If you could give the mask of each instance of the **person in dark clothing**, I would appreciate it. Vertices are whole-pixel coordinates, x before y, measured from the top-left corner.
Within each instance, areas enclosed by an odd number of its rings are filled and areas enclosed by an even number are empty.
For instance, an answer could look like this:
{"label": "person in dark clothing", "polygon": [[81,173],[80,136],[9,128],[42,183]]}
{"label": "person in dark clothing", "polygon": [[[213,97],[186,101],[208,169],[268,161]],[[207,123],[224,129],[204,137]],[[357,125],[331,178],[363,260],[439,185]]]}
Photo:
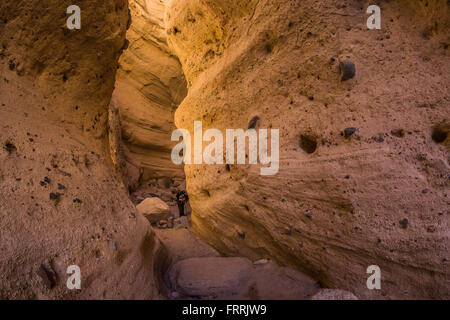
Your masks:
{"label": "person in dark clothing", "polygon": [[179,191],[176,196],[177,200],[177,204],[179,209],[180,217],[184,216],[185,214],[185,206],[189,199],[189,198],[186,192],[184,191]]}

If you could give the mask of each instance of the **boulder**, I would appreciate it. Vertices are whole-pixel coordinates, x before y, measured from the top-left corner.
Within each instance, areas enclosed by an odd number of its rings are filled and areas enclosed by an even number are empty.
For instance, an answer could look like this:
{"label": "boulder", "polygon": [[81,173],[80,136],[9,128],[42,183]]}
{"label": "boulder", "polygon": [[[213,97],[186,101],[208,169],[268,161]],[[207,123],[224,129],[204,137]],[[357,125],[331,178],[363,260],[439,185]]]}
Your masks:
{"label": "boulder", "polygon": [[175,264],[169,271],[169,276],[171,284],[174,290],[184,295],[205,298],[230,298],[239,296],[248,291],[251,284],[252,271],[253,269],[251,261],[245,258],[223,257],[208,257],[206,258],[193,258],[180,261]]}
{"label": "boulder", "polygon": [[179,229],[168,229],[164,230],[156,229],[155,231],[159,240],[162,242],[167,250],[169,257],[173,264],[179,261],[192,258],[209,257],[220,257],[220,254],[214,249],[199,239],[189,230],[185,228],[181,228]]}
{"label": "boulder", "polygon": [[267,263],[254,265],[252,276],[253,290],[249,291],[248,296],[250,299],[273,300],[295,300],[307,298],[316,293],[320,288],[319,284],[315,280],[296,270],[280,266],[272,261],[267,261]]}
{"label": "boulder", "polygon": [[154,197],[155,198],[147,198],[137,206],[138,211],[143,215],[153,224],[157,223],[162,220],[166,220],[170,217],[171,213],[169,206],[165,202],[158,198]]}

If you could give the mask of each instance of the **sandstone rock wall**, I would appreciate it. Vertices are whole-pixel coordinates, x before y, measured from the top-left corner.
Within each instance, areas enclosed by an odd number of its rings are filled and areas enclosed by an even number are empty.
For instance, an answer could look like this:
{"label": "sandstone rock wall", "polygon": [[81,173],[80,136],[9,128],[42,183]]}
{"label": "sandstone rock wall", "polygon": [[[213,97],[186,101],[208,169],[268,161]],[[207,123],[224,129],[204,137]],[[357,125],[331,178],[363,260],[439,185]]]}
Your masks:
{"label": "sandstone rock wall", "polygon": [[[187,187],[193,210],[194,229],[199,236],[227,254],[248,256],[253,259],[271,257],[306,272],[326,286],[346,289],[366,298],[448,298],[449,200],[449,158],[448,119],[450,102],[449,87],[449,6],[447,1],[379,1],[382,11],[382,30],[368,30],[366,26],[368,1],[306,1],[292,0],[226,1],[175,0],[167,2],[166,19],[169,47],[180,58],[190,91],[175,114],[176,126],[193,131],[193,121],[202,120],[204,129],[247,128],[252,117],[259,116],[258,127],[280,129],[280,171],[276,176],[260,177],[258,166],[192,165],[185,168]],[[382,290],[368,290],[366,268],[374,263],[382,269]],[[356,77],[345,82],[340,81],[339,61],[350,60],[356,64]],[[347,128],[356,128],[356,132],[347,138],[341,133]]]}
{"label": "sandstone rock wall", "polygon": [[[422,0],[378,1],[382,9],[382,30],[368,31],[366,25],[368,1],[232,0],[130,0],[132,22],[125,42],[125,32],[130,23],[126,0],[81,0],[82,30],[70,32],[65,26],[67,1],[1,1],[0,7],[0,298],[159,298],[164,292],[160,271],[168,258],[150,227],[128,199],[127,190],[152,177],[183,177],[181,170],[170,163],[170,136],[174,109],[180,104],[175,116],[176,126],[192,130],[194,120],[202,120],[204,129],[248,128],[254,118],[256,127],[280,129],[280,171],[276,176],[262,177],[258,166],[195,165],[185,168],[196,233],[225,254],[246,256],[254,260],[270,257],[305,272],[328,287],[346,289],[363,298],[448,298],[449,117],[449,7],[446,0]],[[83,291],[70,291],[65,287],[66,268],[73,264],[81,266]],[[376,263],[382,269],[382,291],[368,291],[366,268]],[[348,59],[356,64],[356,77],[342,83],[338,63]],[[113,174],[113,166],[120,167],[120,177]]]}
{"label": "sandstone rock wall", "polygon": [[[122,183],[112,172],[107,135],[107,109],[113,89],[118,57],[124,45],[127,17],[127,0],[98,1],[84,0],[76,1],[81,8],[82,30],[70,31],[66,28],[66,9],[73,1],[27,0],[27,1],[0,1],[0,264],[0,298],[21,299],[73,298],[80,299],[157,298],[161,294],[154,274],[164,262],[161,247],[148,223],[133,206]],[[81,268],[82,290],[69,291],[66,286],[68,265],[77,265]]]}
{"label": "sandstone rock wall", "polygon": [[148,1],[134,0],[130,2],[131,27],[127,34],[128,48],[120,58],[115,91],[113,95],[119,113],[121,136],[121,148],[124,161],[124,175],[131,190],[135,190],[138,186],[152,178],[168,178],[185,179],[182,167],[174,165],[171,160],[171,150],[174,144],[171,140],[171,133],[176,129],[174,123],[174,112],[187,93],[186,83],[180,63],[176,57],[169,50],[167,44],[167,35],[164,25],[164,17],[165,7],[164,2],[157,0]]}

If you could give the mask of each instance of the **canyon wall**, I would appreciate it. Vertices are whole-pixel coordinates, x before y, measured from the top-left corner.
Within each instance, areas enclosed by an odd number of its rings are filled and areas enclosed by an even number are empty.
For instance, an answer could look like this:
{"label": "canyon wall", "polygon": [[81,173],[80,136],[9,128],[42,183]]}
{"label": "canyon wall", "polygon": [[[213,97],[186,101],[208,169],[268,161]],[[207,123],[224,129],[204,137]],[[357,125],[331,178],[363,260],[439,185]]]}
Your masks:
{"label": "canyon wall", "polygon": [[[126,0],[81,0],[82,30],[68,30],[65,25],[70,1],[9,0],[0,2],[0,298],[109,298],[161,298],[164,294],[160,273],[168,258],[148,223],[129,201],[128,192],[151,178],[182,178],[185,174],[169,160],[175,108],[175,126],[192,130],[194,120],[201,120],[205,129],[271,128],[280,130],[280,170],[275,176],[260,176],[260,165],[190,165],[185,168],[187,188],[191,201],[194,232],[225,254],[272,259],[305,272],[326,286],[346,289],[363,298],[448,298],[449,191],[449,70],[449,6],[445,0],[411,1],[377,1],[382,9],[382,30],[368,30],[366,25],[368,1],[232,0],[132,0],[128,11]],[[67,266],[78,265],[81,269],[83,291],[66,289]],[[382,290],[367,290],[367,266],[379,265],[382,273]],[[356,65],[356,77],[343,82],[338,65],[347,59]]]}
{"label": "canyon wall", "polygon": [[[382,30],[369,30],[366,26],[368,1],[232,0],[175,0],[167,2],[166,21],[169,46],[181,61],[190,91],[175,114],[176,127],[189,129],[193,134],[193,122],[201,119],[204,129],[247,129],[252,119],[258,120],[249,127],[280,129],[280,172],[273,176],[260,176],[260,166],[240,165],[190,165],[185,168],[187,187],[193,211],[193,229],[199,236],[226,254],[247,256],[255,260],[270,257],[306,272],[326,286],[347,289],[364,298],[448,298],[449,206],[449,140],[448,136],[450,103],[449,6],[447,1],[376,1],[382,8]],[[368,290],[366,269],[371,265],[381,266],[382,290]],[[351,60],[356,67],[356,77],[343,82],[338,65],[345,60]]]}
{"label": "canyon wall", "polygon": [[132,0],[130,4],[131,27],[127,34],[128,47],[120,58],[116,84],[113,99],[118,114],[121,142],[118,147],[122,158],[122,165],[123,175],[132,192],[150,179],[159,178],[184,179],[183,167],[172,164],[171,157],[171,150],[174,145],[171,141],[171,134],[175,130],[174,119],[175,110],[187,94],[186,83],[180,63],[176,57],[169,51],[166,40],[167,36],[164,24],[164,17],[165,7],[164,2],[157,0],[148,1]]}
{"label": "canyon wall", "polygon": [[[108,108],[114,85],[118,58],[125,44],[125,34],[128,21],[128,4],[126,0],[81,0],[77,2],[81,9],[81,29],[71,31],[66,28],[67,10],[73,1],[20,0],[0,2],[0,227],[0,299],[43,299],[66,298],[83,299],[156,298],[161,297],[156,274],[164,262],[163,252],[147,220],[140,215],[128,197],[127,191],[120,178],[114,175],[109,149],[107,128]],[[81,267],[81,290],[70,290],[66,287],[67,269],[71,264]]]}

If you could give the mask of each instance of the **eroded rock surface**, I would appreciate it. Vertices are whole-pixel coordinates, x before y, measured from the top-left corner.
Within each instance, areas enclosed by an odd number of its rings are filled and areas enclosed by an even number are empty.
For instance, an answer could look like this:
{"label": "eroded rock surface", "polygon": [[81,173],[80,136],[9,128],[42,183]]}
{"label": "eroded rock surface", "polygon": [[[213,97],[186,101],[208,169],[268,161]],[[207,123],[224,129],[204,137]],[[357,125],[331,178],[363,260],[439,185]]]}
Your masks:
{"label": "eroded rock surface", "polygon": [[163,1],[155,0],[130,0],[131,26],[127,33],[128,47],[120,58],[116,84],[113,96],[114,106],[117,110],[120,135],[120,142],[117,147],[120,157],[118,161],[120,169],[124,172],[123,177],[132,192],[152,178],[167,178],[184,179],[183,168],[172,163],[171,158],[171,150],[175,143],[171,141],[171,133],[176,129],[174,123],[174,112],[187,93],[186,82],[179,60],[169,51],[167,44],[167,35],[164,24],[164,18],[165,6]]}
{"label": "eroded rock surface", "polygon": [[191,258],[210,257],[217,257],[221,255],[214,249],[197,238],[189,229],[187,223],[183,228],[163,229],[154,229],[158,237],[165,246],[172,263]]}
{"label": "eroded rock surface", "polygon": [[210,258],[192,258],[180,261],[173,266],[170,272],[170,281],[176,291],[188,296],[209,298],[231,297],[243,294],[246,289],[251,278],[252,264],[248,259],[242,258],[232,258],[212,257]]}
{"label": "eroded rock surface", "polygon": [[169,270],[170,297],[189,299],[247,299],[260,300],[304,299],[316,293],[319,289],[319,284],[300,272],[287,268],[280,267],[273,262],[269,261],[263,264],[253,263],[246,258],[228,257],[212,257],[188,258],[175,263]]}
{"label": "eroded rock surface", "polygon": [[[103,1],[81,0],[77,3],[82,9],[82,29],[70,32],[66,27],[66,10],[72,1],[29,0],[0,2],[0,238],[0,299],[52,299],[56,298],[91,299],[145,299],[161,297],[156,273],[165,262],[160,245],[145,218],[137,212],[119,178],[113,174],[108,147],[107,130],[108,107],[113,89],[118,58],[124,43],[128,17],[126,0]],[[67,268],[71,265],[77,265],[81,268],[82,290],[68,290],[66,286]]]}
{"label": "eroded rock surface", "polygon": [[[450,58],[448,49],[449,7],[447,1],[393,1],[381,3],[383,21],[381,30],[368,30],[365,23],[367,3],[363,1],[211,1],[185,0],[167,2],[166,25],[169,46],[180,60],[189,85],[189,94],[176,112],[176,126],[193,131],[193,121],[202,120],[204,129],[246,129],[257,116],[259,128],[280,129],[280,172],[270,177],[260,176],[259,166],[192,165],[186,167],[187,187],[193,210],[193,228],[198,235],[223,253],[247,256],[254,260],[269,256],[284,264],[303,270],[326,286],[343,288],[366,298],[448,298],[448,232],[449,146],[448,133],[438,134],[435,127],[443,127],[448,123]],[[383,290],[368,290],[366,268],[373,264],[382,267]],[[338,65],[343,61],[352,61],[356,73],[344,82]],[[356,128],[351,135],[343,133],[345,128]],[[399,221],[408,221],[406,227]]]}

